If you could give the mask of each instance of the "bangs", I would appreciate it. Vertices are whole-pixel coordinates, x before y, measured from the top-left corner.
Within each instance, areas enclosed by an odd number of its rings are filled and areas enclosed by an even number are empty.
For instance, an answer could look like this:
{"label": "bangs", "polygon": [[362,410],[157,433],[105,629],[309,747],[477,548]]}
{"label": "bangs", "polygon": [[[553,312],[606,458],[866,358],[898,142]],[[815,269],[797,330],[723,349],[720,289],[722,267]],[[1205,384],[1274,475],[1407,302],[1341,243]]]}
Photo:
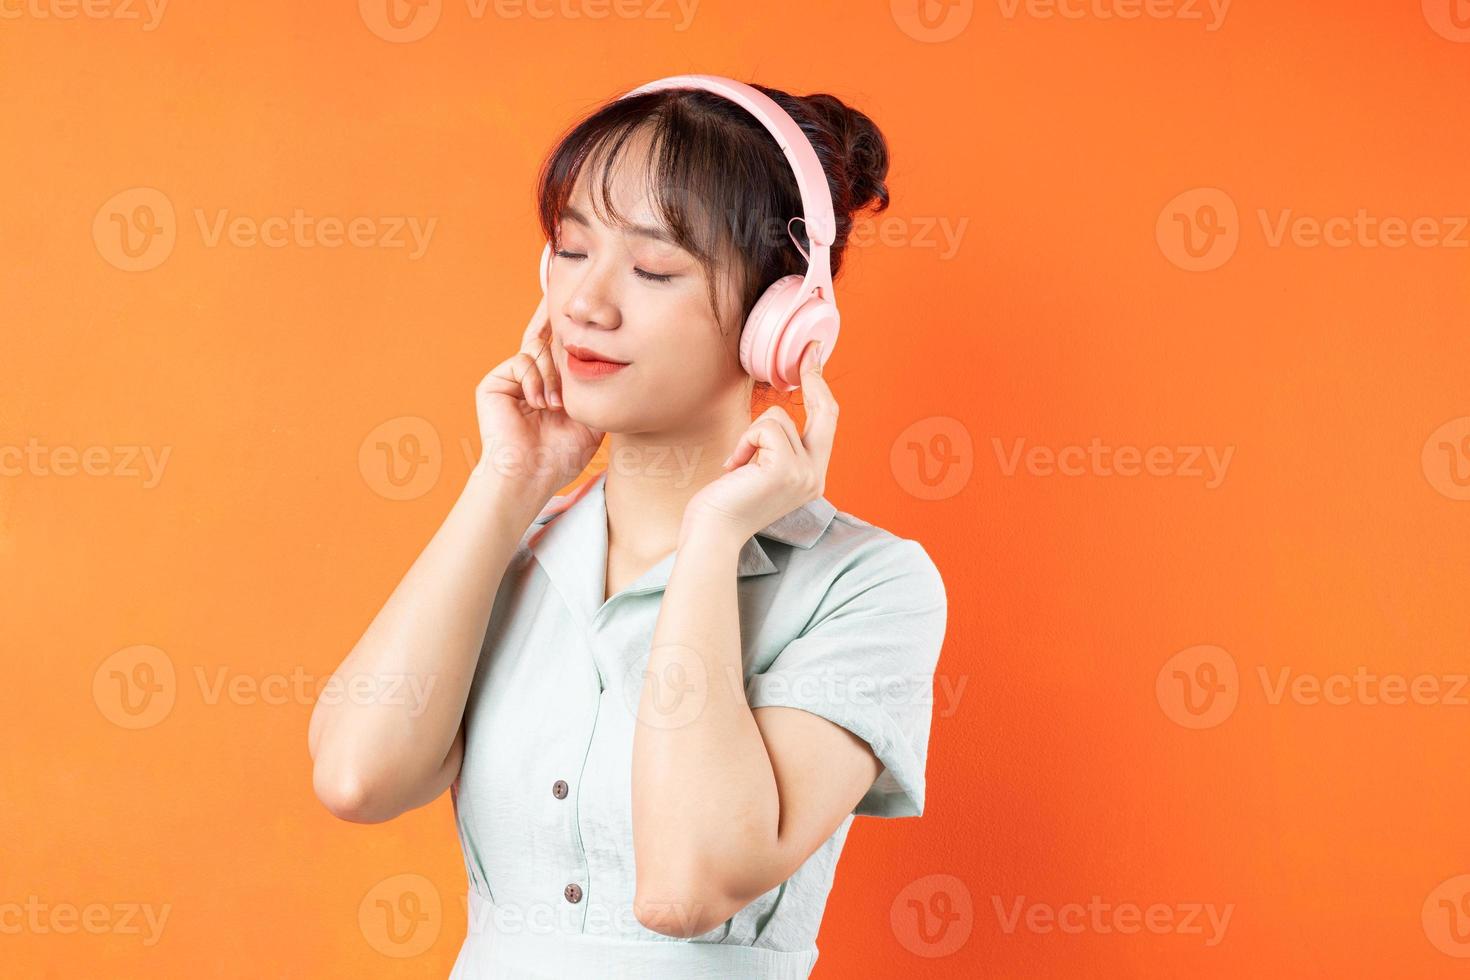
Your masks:
{"label": "bangs", "polygon": [[[587,192],[593,212],[608,227],[627,228],[639,223],[639,217],[619,213],[612,199],[613,176],[624,173],[643,179],[639,200],[678,246],[696,258],[706,273],[711,309],[720,317],[717,286],[722,272],[728,271],[746,314],[756,299],[748,265],[762,266],[772,235],[751,237],[751,230],[773,227],[790,249],[777,209],[800,215],[800,202],[778,192],[751,197],[751,187],[771,187],[772,166],[788,166],[771,134],[734,115],[745,111],[709,94],[665,91],[613,100],[567,133],[546,161],[539,180],[538,215],[545,238],[557,249],[560,221],[580,175],[588,174]],[[804,242],[805,228],[799,225],[798,239]]]}

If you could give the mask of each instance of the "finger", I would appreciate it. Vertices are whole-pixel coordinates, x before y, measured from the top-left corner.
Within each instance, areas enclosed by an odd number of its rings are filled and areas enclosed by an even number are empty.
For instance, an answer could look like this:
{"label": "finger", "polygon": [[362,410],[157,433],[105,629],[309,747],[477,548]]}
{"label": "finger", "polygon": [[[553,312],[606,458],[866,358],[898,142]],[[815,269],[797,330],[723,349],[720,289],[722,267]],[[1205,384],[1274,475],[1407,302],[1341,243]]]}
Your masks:
{"label": "finger", "polygon": [[563,408],[562,384],[555,360],[555,335],[549,318],[547,297],[544,295],[527,329],[524,339],[528,345],[536,345],[536,351],[533,355],[542,375],[547,398],[554,407]]}
{"label": "finger", "polygon": [[521,346],[521,351],[532,352],[540,348],[550,333],[550,322],[547,296],[543,295],[527,326],[523,332]]}
{"label": "finger", "polygon": [[493,386],[485,387],[487,391],[519,398],[534,408],[545,408],[544,402],[541,398],[541,377],[530,354],[518,352],[499,365],[488,380],[493,382]]}
{"label": "finger", "polygon": [[762,448],[772,455],[781,451],[794,456],[796,451],[792,443],[794,436],[794,425],[789,433],[775,418],[769,418],[764,414],[759,417],[743,432],[730,456],[723,465],[726,470],[734,469],[753,459]]}
{"label": "finger", "polygon": [[537,365],[535,357],[528,354],[522,354],[518,357],[524,360],[524,364],[517,367],[522,367],[520,380],[528,403],[539,409],[545,409],[549,407],[546,398],[543,374]]}
{"label": "finger", "polygon": [[805,449],[802,443],[802,439],[796,428],[794,421],[782,406],[776,405],[770,407],[755,419],[756,423],[769,420],[777,423],[790,441],[793,451],[801,455],[805,455]]}
{"label": "finger", "polygon": [[554,335],[548,331],[542,350],[535,358],[535,363],[542,377],[547,399],[553,408],[563,408],[561,378],[556,365],[553,351],[554,345]]}
{"label": "finger", "polygon": [[830,387],[822,375],[822,367],[818,349],[819,342],[813,342],[805,352],[802,363],[802,388],[806,410],[806,421],[801,441],[807,452],[821,473],[826,473],[832,450],[838,414],[838,406]]}

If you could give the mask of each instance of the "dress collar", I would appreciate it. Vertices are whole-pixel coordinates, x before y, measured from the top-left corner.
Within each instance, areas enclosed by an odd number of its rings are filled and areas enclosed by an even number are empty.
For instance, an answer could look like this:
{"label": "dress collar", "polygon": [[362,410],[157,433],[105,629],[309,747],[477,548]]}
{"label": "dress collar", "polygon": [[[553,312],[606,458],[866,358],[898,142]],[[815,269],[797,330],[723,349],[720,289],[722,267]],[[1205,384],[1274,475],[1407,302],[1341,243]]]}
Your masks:
{"label": "dress collar", "polygon": [[[540,526],[527,545],[570,607],[581,612],[588,623],[605,604],[603,598],[607,557],[607,531],[604,471],[568,495],[564,504],[544,509],[534,523]],[[769,523],[743,544],[737,564],[737,578],[780,572],[758,540],[762,537],[804,549],[811,548],[830,525],[837,509],[824,497],[819,497]],[[617,595],[660,591],[666,587],[677,553],[672,552]]]}

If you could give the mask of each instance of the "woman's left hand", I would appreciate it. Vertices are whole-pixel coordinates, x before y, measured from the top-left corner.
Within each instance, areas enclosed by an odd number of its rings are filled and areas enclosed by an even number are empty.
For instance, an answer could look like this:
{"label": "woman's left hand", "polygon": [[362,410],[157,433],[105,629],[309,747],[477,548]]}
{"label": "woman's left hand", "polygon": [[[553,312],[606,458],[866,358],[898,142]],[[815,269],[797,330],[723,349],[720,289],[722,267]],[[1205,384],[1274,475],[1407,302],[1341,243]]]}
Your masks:
{"label": "woman's left hand", "polygon": [[705,522],[730,530],[741,542],[780,517],[821,496],[834,440],[838,408],[829,386],[822,377],[818,342],[809,343],[801,363],[801,388],[806,411],[805,431],[799,435],[789,414],[779,406],[772,406],[751,422],[724,465],[726,472],[694,494],[684,513],[684,533]]}

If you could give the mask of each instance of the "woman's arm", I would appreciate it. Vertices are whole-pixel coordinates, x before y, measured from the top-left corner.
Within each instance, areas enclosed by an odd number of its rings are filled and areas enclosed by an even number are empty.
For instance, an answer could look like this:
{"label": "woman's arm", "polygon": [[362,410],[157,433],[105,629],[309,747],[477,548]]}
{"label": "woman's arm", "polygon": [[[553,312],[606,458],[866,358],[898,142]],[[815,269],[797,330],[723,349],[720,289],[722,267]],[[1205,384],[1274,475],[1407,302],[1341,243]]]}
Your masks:
{"label": "woman's arm", "polygon": [[720,526],[694,524],[682,533],[676,560],[662,603],[645,678],[633,748],[632,785],[637,917],[647,928],[667,935],[689,937],[708,931],[790,876],[851,813],[882,770],[868,743],[823,717],[788,707],[749,708],[743,682],[736,568],[743,541]]}
{"label": "woman's arm", "polygon": [[308,734],[315,793],[336,816],[358,822],[382,822],[436,799],[457,777],[464,748],[462,719],[499,585],[522,536],[551,495],[584,469],[605,434],[569,418],[561,404],[559,376],[552,357],[553,338],[544,295],[522,336],[522,349],[495,367],[475,388],[482,455],[450,513],[331,679],[314,707]]}
{"label": "woman's arm", "polygon": [[496,592],[519,540],[544,503],[489,468],[476,467],[447,517],[328,683],[313,710],[308,735],[315,793],[334,815],[366,824],[384,821],[436,799],[457,776],[463,749],[462,718]]}

